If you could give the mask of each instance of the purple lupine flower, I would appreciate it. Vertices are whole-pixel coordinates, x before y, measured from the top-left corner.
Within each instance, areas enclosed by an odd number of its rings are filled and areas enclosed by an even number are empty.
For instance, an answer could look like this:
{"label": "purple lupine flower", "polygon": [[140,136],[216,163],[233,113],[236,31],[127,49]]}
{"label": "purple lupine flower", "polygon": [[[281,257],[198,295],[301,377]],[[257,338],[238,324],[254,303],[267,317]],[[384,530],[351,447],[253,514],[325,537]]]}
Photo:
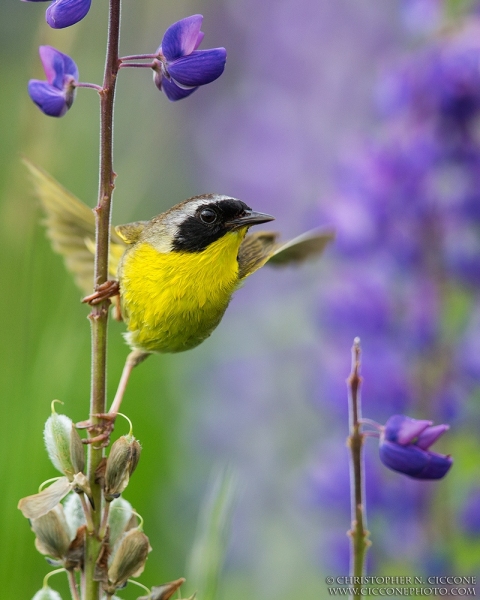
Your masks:
{"label": "purple lupine flower", "polygon": [[223,72],[226,60],[226,48],[218,48],[206,50],[196,50],[205,36],[200,30],[204,16],[198,14],[183,19],[170,26],[165,33],[161,45],[158,49],[158,59],[153,60],[154,80],[157,87],[164,92],[169,100],[174,101],[187,97],[195,91],[198,87],[212,82],[218,78]]}
{"label": "purple lupine flower", "polygon": [[453,462],[450,456],[436,453],[429,450],[430,446],[448,429],[449,425],[440,425],[434,426],[431,421],[414,419],[401,415],[394,415],[388,419],[381,434],[379,450],[380,458],[384,465],[391,469],[405,474],[417,479],[440,479],[447,473]]}
{"label": "purple lupine flower", "polygon": [[28,88],[29,95],[38,107],[48,116],[59,117],[63,116],[72,105],[75,95],[75,84],[79,77],[78,69],[74,61],[68,56],[50,46],[40,46],[39,51],[40,56],[47,79],[47,81],[33,79],[29,81]]}
{"label": "purple lupine flower", "polygon": [[[52,28],[59,29],[65,28],[75,24],[84,18],[90,9],[91,4],[91,0],[54,0],[48,8],[46,12],[46,18],[47,22]],[[21,0],[27,2],[33,2],[46,1],[48,0]]]}

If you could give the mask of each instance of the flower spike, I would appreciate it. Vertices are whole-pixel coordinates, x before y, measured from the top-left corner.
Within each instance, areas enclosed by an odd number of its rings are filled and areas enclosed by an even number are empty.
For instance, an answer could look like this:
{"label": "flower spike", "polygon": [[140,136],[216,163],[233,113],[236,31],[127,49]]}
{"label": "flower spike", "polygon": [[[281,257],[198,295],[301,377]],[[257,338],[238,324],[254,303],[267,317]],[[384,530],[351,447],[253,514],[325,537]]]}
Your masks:
{"label": "flower spike", "polygon": [[[91,0],[53,0],[53,1],[46,11],[46,21],[52,28],[59,29],[65,28],[75,24],[84,18],[90,9],[91,4]],[[31,2],[46,1],[48,0],[24,0],[22,1]]]}
{"label": "flower spike", "polygon": [[441,479],[452,466],[453,460],[449,455],[444,455],[433,452],[428,448],[450,427],[446,425],[433,426],[431,421],[417,420],[401,415],[394,415],[388,419],[381,436],[379,450],[380,458],[384,465],[393,470],[417,479]]}
{"label": "flower spike", "polygon": [[50,46],[40,46],[39,51],[40,56],[46,76],[47,82],[33,79],[29,81],[28,88],[29,95],[34,102],[47,116],[60,117],[66,113],[73,103],[75,95],[75,85],[79,77],[78,69],[74,61],[68,56]]}
{"label": "flower spike", "polygon": [[206,50],[196,50],[205,36],[200,30],[203,19],[203,15],[193,15],[177,22],[170,26],[165,33],[161,45],[157,50],[158,58],[153,60],[154,80],[157,87],[164,92],[169,100],[174,101],[187,97],[191,94],[200,86],[213,82],[223,73],[226,60],[226,48],[218,48]]}

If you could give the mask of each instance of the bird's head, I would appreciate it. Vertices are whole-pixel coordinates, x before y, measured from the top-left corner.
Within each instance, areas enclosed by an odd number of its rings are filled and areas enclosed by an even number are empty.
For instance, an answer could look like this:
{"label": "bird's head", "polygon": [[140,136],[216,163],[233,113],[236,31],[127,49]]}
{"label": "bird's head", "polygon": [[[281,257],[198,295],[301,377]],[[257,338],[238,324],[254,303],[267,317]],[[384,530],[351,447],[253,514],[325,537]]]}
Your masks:
{"label": "bird's head", "polygon": [[242,201],[226,196],[214,194],[192,197],[153,219],[146,228],[144,238],[161,251],[200,252],[225,235],[234,232],[239,232],[241,240],[250,226],[267,222],[273,220],[272,216],[254,211]]}

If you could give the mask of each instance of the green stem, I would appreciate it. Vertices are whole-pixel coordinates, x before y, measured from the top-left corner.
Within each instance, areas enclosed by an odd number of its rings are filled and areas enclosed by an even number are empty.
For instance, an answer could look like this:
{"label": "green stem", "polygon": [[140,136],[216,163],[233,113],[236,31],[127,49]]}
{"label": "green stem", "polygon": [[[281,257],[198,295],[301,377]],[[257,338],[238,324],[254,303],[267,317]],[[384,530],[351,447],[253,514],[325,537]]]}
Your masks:
{"label": "green stem", "polygon": [[[98,204],[95,209],[96,223],[95,283],[95,289],[108,279],[108,269],[111,202],[114,187],[113,154],[113,119],[115,88],[119,62],[120,4],[120,0],[110,0],[109,7],[108,40],[103,86],[100,93],[101,103],[100,168],[100,174]],[[105,301],[93,307],[90,315],[92,340],[92,366],[90,412],[90,419],[93,424],[98,424],[98,419],[92,415],[106,412],[106,377],[107,327],[109,307],[109,301]],[[83,600],[99,600],[101,592],[99,582],[94,580],[95,566],[101,546],[98,536],[102,512],[102,495],[100,486],[95,480],[95,473],[103,457],[103,449],[96,448],[90,443],[88,454],[88,476],[95,507],[92,516],[95,533],[87,536],[85,560],[85,570]]]}
{"label": "green stem", "polygon": [[[354,577],[361,577],[364,573],[364,568],[367,548],[371,545],[368,539],[369,533],[366,528],[366,515],[364,499],[363,466],[363,448],[364,436],[361,432],[361,406],[359,389],[361,384],[361,378],[359,374],[360,366],[360,338],[355,338],[352,350],[352,370],[347,381],[349,392],[349,405],[350,435],[347,440],[351,455],[351,512],[352,524],[349,533],[352,545],[350,575]],[[354,593],[351,597],[355,600],[361,599],[359,589],[358,593]]]}

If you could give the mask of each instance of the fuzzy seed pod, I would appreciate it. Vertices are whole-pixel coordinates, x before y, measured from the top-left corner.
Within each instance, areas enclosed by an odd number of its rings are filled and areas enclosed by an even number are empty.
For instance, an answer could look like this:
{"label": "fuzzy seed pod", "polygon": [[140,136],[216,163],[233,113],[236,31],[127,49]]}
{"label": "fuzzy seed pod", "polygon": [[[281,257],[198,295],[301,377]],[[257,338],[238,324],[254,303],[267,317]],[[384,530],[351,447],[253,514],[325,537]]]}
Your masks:
{"label": "fuzzy seed pod", "polygon": [[86,524],[85,515],[79,495],[76,493],[70,493],[67,497],[63,505],[65,517],[69,528],[72,539],[76,536],[78,528]]}
{"label": "fuzzy seed pod", "polygon": [[127,486],[130,478],[138,463],[141,451],[141,447],[138,441],[131,435],[127,435],[119,438],[113,445],[107,460],[105,475],[105,483],[104,494],[106,502],[110,502],[115,498],[119,497]]}
{"label": "fuzzy seed pod", "polygon": [[35,544],[38,551],[42,554],[50,556],[57,559],[62,559],[67,552],[71,541],[70,531],[65,517],[62,505],[58,504],[55,508],[41,517],[31,520],[31,526],[36,536]]}
{"label": "fuzzy seed pod", "polygon": [[109,540],[110,546],[113,550],[116,544],[128,528],[133,512],[131,504],[123,498],[117,498],[112,501],[110,508],[108,520],[109,530]]}
{"label": "fuzzy seed pod", "polygon": [[32,600],[62,600],[62,599],[59,593],[51,588],[47,586],[38,591],[34,596]]}
{"label": "fuzzy seed pod", "polygon": [[151,549],[148,538],[143,532],[137,529],[132,529],[127,532],[120,541],[116,552],[108,572],[108,577],[111,587],[108,591],[121,587],[130,577],[138,577],[143,571],[147,556]]}
{"label": "fuzzy seed pod", "polygon": [[83,472],[85,464],[85,458],[83,445],[80,437],[72,421],[65,415],[52,412],[52,415],[47,419],[44,430],[44,438],[47,451],[51,461],[56,468],[71,480],[76,473]]}

